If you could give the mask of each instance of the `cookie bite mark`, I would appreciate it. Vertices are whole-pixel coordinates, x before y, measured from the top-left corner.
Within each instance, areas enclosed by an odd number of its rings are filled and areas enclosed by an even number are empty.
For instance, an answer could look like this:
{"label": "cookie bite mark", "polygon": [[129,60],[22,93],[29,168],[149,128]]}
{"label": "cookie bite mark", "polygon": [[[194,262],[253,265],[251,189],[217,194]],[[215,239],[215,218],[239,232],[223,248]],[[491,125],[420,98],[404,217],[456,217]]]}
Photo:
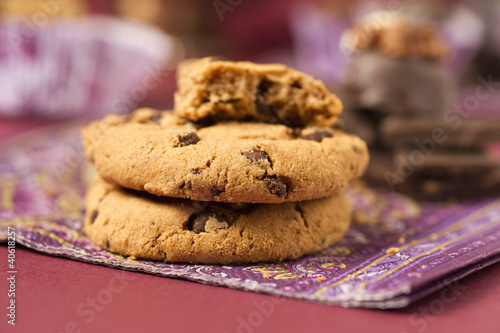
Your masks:
{"label": "cookie bite mark", "polygon": [[330,138],[334,136],[331,130],[326,128],[323,129],[320,128],[316,129],[306,129],[301,133],[299,137],[300,139],[309,140],[313,141],[320,142],[325,138]]}
{"label": "cookie bite mark", "polygon": [[191,215],[184,225],[184,230],[188,230],[192,231],[196,233],[209,232],[213,232],[222,229],[227,229],[229,225],[224,217],[216,213],[210,212],[204,212]]}
{"label": "cookie bite mark", "polygon": [[286,196],[287,192],[287,186],[285,182],[273,176],[267,176],[262,180],[268,189],[271,194],[279,198],[283,198]]}
{"label": "cookie bite mark", "polygon": [[177,134],[178,144],[177,142],[177,147],[184,147],[196,144],[201,140],[195,132],[188,132],[190,133],[185,133]]}

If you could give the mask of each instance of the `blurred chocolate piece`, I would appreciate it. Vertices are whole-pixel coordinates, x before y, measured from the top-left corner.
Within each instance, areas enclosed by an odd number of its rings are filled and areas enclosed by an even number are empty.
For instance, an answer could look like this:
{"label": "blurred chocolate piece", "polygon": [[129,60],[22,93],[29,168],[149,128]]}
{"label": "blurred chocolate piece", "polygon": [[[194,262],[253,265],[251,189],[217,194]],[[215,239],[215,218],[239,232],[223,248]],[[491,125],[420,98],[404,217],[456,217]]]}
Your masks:
{"label": "blurred chocolate piece", "polygon": [[[371,162],[365,177],[367,181],[390,191],[396,191],[413,197],[420,200],[437,201],[453,199],[472,199],[499,193],[500,185],[500,164],[495,164],[491,158],[477,153],[468,155],[464,154],[458,157],[454,154],[439,153],[427,159],[423,164],[418,166],[409,162],[409,156],[394,155],[386,150],[375,149],[371,151]],[[470,158],[476,158],[478,160],[466,161]]]}
{"label": "blurred chocolate piece", "polygon": [[469,176],[474,176],[474,177],[500,169],[499,161],[479,150],[464,151],[456,150],[436,150],[433,152],[424,152],[417,147],[395,148],[393,155],[393,165],[397,168],[403,163],[409,163],[415,176],[457,179]]}
{"label": "blurred chocolate piece", "polygon": [[423,118],[405,119],[397,117],[387,117],[380,125],[381,141],[388,146],[393,146],[396,144],[413,144],[417,141],[433,140],[440,147],[446,147],[464,149],[482,148],[485,144],[492,142],[500,141],[500,121],[496,120],[461,120],[459,124],[435,119]]}

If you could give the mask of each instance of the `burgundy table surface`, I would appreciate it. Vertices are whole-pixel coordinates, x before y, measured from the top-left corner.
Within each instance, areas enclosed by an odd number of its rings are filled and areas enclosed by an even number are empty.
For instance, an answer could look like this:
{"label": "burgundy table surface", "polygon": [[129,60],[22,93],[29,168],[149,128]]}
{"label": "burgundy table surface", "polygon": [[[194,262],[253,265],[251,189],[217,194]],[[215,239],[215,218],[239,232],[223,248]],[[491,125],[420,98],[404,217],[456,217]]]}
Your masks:
{"label": "burgundy table surface", "polygon": [[[455,332],[500,332],[500,265],[496,264],[463,279],[447,292],[439,291],[403,310],[392,311],[349,309],[241,291],[97,266],[41,254],[18,247],[17,252],[18,278],[16,287],[17,323],[15,327],[7,325],[4,313],[0,325],[0,332],[45,332],[49,333],[72,332],[400,332]],[[2,265],[1,296],[4,312],[7,286],[5,280],[7,249],[3,244],[0,251]],[[107,303],[95,311],[87,303],[89,298],[100,298]]]}

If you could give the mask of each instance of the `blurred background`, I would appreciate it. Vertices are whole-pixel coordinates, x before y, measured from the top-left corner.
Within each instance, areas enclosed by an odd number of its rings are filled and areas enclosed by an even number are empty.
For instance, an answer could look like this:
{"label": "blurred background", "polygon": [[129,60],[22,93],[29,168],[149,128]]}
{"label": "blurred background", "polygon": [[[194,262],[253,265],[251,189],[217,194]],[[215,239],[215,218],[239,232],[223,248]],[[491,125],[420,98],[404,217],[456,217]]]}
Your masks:
{"label": "blurred background", "polygon": [[124,112],[145,105],[161,108],[172,108],[175,86],[175,65],[183,58],[219,55],[234,60],[248,60],[262,63],[280,62],[303,71],[325,81],[332,91],[342,82],[350,55],[340,49],[339,44],[343,32],[361,17],[376,10],[403,12],[434,22],[452,50],[446,63],[463,90],[476,85],[479,74],[500,81],[500,1],[410,0],[377,1],[303,0],[213,0],[209,1],[193,0],[178,1],[166,0],[0,0],[0,86],[0,114],[4,123],[17,117],[34,116],[55,119],[92,114],[101,115],[112,112]]}
{"label": "blurred background", "polygon": [[[338,126],[359,135],[369,143],[372,159],[366,178],[394,190],[394,184],[404,184],[428,198],[434,193],[444,198],[470,192],[467,186],[487,192],[498,192],[500,182],[500,0],[370,0],[209,0],[0,0],[0,139],[43,125],[75,120],[86,121],[112,113],[126,114],[141,106],[171,110],[176,87],[175,68],[181,60],[194,57],[221,56],[235,61],[244,60],[260,63],[282,63],[323,80],[331,92],[339,95],[345,103],[344,115]],[[343,34],[376,11],[383,14],[374,22],[380,25],[401,13],[418,22],[428,22],[435,28],[430,36],[418,27],[415,37],[426,48],[436,40],[447,48],[446,58],[432,59],[392,56],[379,50],[355,53],[345,47]],[[427,155],[429,146],[415,145],[416,139],[426,143],[436,127],[451,138]],[[385,35],[385,43],[413,48],[413,40],[397,31]]]}

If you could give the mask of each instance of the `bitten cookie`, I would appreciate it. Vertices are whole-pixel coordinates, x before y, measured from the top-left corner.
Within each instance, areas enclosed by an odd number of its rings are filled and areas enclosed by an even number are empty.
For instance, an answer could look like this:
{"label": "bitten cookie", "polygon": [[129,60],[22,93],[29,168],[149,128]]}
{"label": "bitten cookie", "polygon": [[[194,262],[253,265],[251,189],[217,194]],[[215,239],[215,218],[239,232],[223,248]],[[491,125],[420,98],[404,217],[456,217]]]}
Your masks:
{"label": "bitten cookie", "polygon": [[294,127],[299,126],[332,126],[342,110],[342,103],[336,96],[328,92],[323,83],[307,75],[279,64],[268,64],[264,65],[247,62],[234,62],[217,60],[217,58],[204,58],[197,60],[189,60],[182,62],[178,69],[178,91],[175,95],[175,114],[199,122],[212,122],[220,120],[253,120],[274,123],[279,123]]}
{"label": "bitten cookie", "polygon": [[110,251],[124,255],[147,259],[175,262],[217,264],[225,264],[276,261],[295,258],[327,248],[343,236],[350,224],[350,207],[343,194],[339,192],[327,198],[297,203],[269,204],[228,204],[201,202],[163,197],[158,197],[142,192],[128,190],[106,182],[97,176],[88,191],[86,201],[87,210],[85,219],[84,230],[90,239],[97,245]]}
{"label": "bitten cookie", "polygon": [[286,126],[260,123],[247,123],[227,122],[197,129],[193,124],[168,112],[161,112],[150,109],[140,109],[128,117],[112,115],[91,124],[82,130],[83,143],[86,156],[95,166],[99,174],[106,180],[130,189],[143,190],[158,195],[205,201],[262,203],[276,203],[307,200],[326,197],[345,187],[350,179],[360,177],[367,167],[369,156],[365,142],[355,136],[327,128],[308,128],[294,130]]}

